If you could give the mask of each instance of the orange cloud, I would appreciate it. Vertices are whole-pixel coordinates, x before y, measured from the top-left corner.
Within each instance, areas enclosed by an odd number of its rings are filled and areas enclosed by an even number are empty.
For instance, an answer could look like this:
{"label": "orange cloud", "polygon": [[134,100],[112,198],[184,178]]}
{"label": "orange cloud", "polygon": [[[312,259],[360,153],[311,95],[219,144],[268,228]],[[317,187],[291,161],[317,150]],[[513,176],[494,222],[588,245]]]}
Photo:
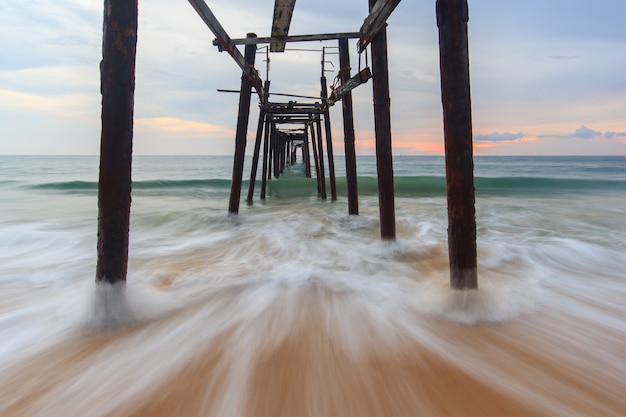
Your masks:
{"label": "orange cloud", "polygon": [[187,120],[169,117],[158,117],[156,118],[139,118],[134,121],[135,127],[139,129],[164,131],[184,134],[192,136],[202,136],[218,134],[232,134],[232,131],[220,125],[196,122],[191,120]]}

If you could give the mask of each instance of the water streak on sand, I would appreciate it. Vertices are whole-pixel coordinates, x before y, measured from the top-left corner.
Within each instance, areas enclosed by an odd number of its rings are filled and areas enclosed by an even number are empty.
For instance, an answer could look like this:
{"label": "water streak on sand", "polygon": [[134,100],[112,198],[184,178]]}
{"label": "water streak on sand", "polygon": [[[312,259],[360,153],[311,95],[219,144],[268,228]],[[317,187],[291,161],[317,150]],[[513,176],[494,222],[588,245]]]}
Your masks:
{"label": "water streak on sand", "polygon": [[127,288],[94,287],[96,220],[94,182],[97,158],[37,159],[15,162],[10,175],[0,178],[0,417],[147,416],[299,417],[344,416],[564,416],[620,417],[626,414],[626,304],[626,216],[624,192],[613,186],[577,191],[581,171],[592,181],[625,181],[624,169],[604,160],[541,160],[516,159],[476,161],[482,177],[505,178],[513,168],[525,176],[571,178],[572,189],[560,193],[542,180],[535,189],[529,180],[514,188],[507,180],[477,201],[480,290],[456,293],[448,288],[445,198],[430,190],[415,195],[413,182],[442,161],[399,158],[395,169],[406,182],[406,193],[396,201],[398,240],[395,244],[380,243],[376,196],[360,196],[360,217],[347,216],[345,201],[320,202],[297,172],[272,183],[273,191],[266,203],[242,207],[239,219],[225,216],[226,197],[219,174],[206,178],[206,165],[228,174],[231,158],[206,161],[196,158],[146,158],[136,160],[138,188],[133,196],[129,281]]}

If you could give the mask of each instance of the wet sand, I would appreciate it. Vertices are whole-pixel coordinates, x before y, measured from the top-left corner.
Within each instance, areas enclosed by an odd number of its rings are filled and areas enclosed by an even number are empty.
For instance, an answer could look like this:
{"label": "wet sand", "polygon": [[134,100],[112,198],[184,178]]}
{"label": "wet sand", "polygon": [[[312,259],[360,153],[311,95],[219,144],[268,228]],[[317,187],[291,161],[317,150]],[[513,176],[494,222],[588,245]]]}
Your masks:
{"label": "wet sand", "polygon": [[264,287],[260,284],[225,287],[161,317],[115,329],[97,331],[81,329],[6,369],[0,379],[0,415],[4,417],[29,416],[164,416],[254,416],[258,417],[383,416],[626,416],[625,340],[621,325],[611,325],[625,320],[623,307],[617,304],[594,302],[567,291],[555,292],[555,309],[546,306],[507,322],[464,325],[429,316],[403,306],[349,289],[338,290],[314,283],[302,286],[275,285],[263,303],[253,304]]}

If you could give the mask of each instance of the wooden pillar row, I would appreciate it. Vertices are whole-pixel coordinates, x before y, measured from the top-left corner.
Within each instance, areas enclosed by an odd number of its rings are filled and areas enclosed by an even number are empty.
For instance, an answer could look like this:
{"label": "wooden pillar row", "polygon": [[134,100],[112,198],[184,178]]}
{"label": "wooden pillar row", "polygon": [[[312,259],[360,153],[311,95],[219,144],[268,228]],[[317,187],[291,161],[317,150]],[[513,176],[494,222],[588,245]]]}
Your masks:
{"label": "wooden pillar row", "polygon": [[103,58],[100,65],[101,77],[102,113],[98,198],[98,224],[96,282],[125,282],[127,277],[131,192],[131,178],[136,50],[138,6],[137,0],[105,0],[104,5],[103,30]]}
{"label": "wooden pillar row", "polygon": [[437,0],[436,6],[439,35],[441,82],[444,127],[448,218],[448,240],[451,287],[458,289],[477,289],[477,259],[475,206],[470,88],[467,27],[468,19],[468,7],[467,0]]}
{"label": "wooden pillar row", "polygon": [[[229,205],[228,214],[238,214],[240,201],[246,144],[246,140],[249,117],[252,85],[244,73],[241,78],[241,83],[236,133],[235,144],[235,152],[233,166]],[[247,63],[254,67],[256,52],[256,44],[246,45],[244,55]],[[252,33],[248,33],[246,38],[256,38],[256,34]]]}
{"label": "wooden pillar row", "polygon": [[[352,99],[352,93],[349,91],[342,96],[342,103],[344,135],[345,156],[348,202],[348,211],[350,215],[359,215],[358,200],[357,177],[356,158],[354,125]],[[346,82],[351,78],[350,71],[350,59],[347,39],[338,39],[339,47],[340,71],[342,84]]]}

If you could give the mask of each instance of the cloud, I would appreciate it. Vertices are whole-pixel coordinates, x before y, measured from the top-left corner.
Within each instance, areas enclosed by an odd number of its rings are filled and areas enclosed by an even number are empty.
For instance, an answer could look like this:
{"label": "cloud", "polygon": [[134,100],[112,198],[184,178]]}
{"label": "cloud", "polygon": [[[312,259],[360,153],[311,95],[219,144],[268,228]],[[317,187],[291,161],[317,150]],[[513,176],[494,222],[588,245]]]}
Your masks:
{"label": "cloud", "polygon": [[597,131],[590,129],[583,125],[581,125],[574,133],[567,135],[568,137],[584,139],[590,139],[596,136],[598,136],[602,135],[602,132]]}
{"label": "cloud", "polygon": [[548,57],[557,60],[570,60],[578,58],[576,57],[578,56],[570,55],[551,55]]}
{"label": "cloud", "polygon": [[218,134],[232,134],[231,130],[219,125],[198,122],[170,117],[157,117],[153,118],[137,118],[134,122],[135,127],[142,130],[150,130],[163,131],[182,134],[190,136],[202,136]]}
{"label": "cloud", "polygon": [[614,138],[615,137],[626,137],[626,132],[620,132],[608,131],[604,133],[605,137],[605,138],[609,140]]}
{"label": "cloud", "polygon": [[511,142],[519,140],[527,136],[523,132],[515,133],[505,132],[501,133],[497,131],[495,132],[483,135],[475,135],[473,139],[477,141],[488,142]]}

